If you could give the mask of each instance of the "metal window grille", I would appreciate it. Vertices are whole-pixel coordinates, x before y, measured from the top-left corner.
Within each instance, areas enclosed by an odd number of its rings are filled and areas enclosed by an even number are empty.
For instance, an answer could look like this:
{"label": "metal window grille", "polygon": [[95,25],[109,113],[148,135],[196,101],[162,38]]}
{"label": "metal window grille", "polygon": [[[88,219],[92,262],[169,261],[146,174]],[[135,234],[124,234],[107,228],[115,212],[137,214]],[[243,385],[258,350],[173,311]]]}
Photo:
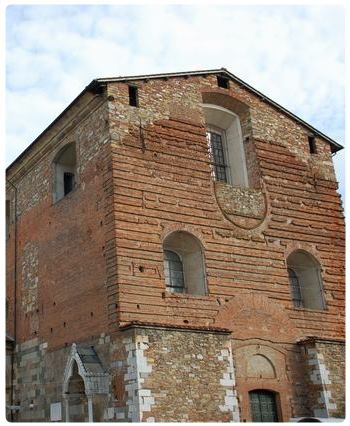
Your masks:
{"label": "metal window grille", "polygon": [[179,293],[183,293],[185,288],[184,283],[183,265],[181,260],[179,256],[175,252],[168,250],[164,250],[164,267],[166,284],[168,289],[173,292]]}
{"label": "metal window grille", "polygon": [[74,182],[74,173],[66,172],[65,172],[63,177],[64,179],[64,195],[66,195],[73,190]]}
{"label": "metal window grille", "polygon": [[222,135],[219,133],[211,131],[208,131],[207,134],[209,149],[209,153],[212,165],[213,173],[215,180],[219,181],[228,182],[227,175],[227,166],[225,158],[224,148],[223,144]]}
{"label": "metal window grille", "polygon": [[293,269],[289,268],[288,269],[288,273],[291,290],[292,295],[292,299],[295,307],[303,307],[303,303],[302,298],[300,285],[298,277],[296,273]]}

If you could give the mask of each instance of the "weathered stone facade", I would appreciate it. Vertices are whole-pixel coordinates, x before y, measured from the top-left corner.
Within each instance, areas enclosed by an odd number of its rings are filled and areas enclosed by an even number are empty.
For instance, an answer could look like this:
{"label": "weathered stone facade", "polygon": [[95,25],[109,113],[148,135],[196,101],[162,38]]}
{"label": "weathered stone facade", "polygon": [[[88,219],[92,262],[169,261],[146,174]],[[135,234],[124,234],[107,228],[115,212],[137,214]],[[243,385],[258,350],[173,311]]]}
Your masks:
{"label": "weathered stone facade", "polygon": [[[253,420],[252,393],[265,389],[275,399],[277,418],[282,421],[300,417],[345,417],[344,374],[344,218],[332,162],[332,153],[340,149],[339,145],[223,70],[205,72],[99,80],[91,83],[65,111],[7,170],[7,197],[10,206],[9,235],[7,242],[7,335],[15,339],[14,355],[9,344],[7,399],[14,421],[206,421],[235,422]],[[239,118],[247,179],[246,187],[215,181],[209,155],[203,104],[216,106]],[[164,266],[164,240],[172,233],[181,231],[194,237],[202,251],[205,289],[201,294],[168,292]],[[317,264],[324,309],[311,309],[293,304],[287,265],[289,256],[297,250],[310,254]],[[54,198],[56,158],[69,143],[76,148],[76,171],[73,189],[57,202]],[[138,107],[130,106],[128,90],[130,84],[138,86]],[[316,138],[317,153],[309,153],[309,134]],[[218,87],[217,75],[230,79],[228,88]]]}

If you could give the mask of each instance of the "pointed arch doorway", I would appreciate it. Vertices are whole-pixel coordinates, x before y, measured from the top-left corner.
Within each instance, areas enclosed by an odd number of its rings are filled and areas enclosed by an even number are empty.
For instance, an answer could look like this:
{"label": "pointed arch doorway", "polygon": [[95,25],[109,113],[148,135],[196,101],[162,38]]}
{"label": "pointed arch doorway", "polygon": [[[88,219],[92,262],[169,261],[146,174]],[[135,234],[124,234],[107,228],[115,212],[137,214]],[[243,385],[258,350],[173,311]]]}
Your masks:
{"label": "pointed arch doorway", "polygon": [[68,410],[67,416],[68,413],[68,418],[70,422],[82,422],[93,421],[93,415],[89,409],[88,398],[86,394],[85,386],[84,381],[78,370],[78,366],[76,362],[73,362],[72,375],[69,379],[68,384],[68,391],[66,394],[67,405],[66,410]]}
{"label": "pointed arch doorway", "polygon": [[105,395],[107,399],[109,391],[109,374],[105,371],[99,358],[94,348],[90,346],[77,345],[73,343],[64,373],[63,390],[63,396],[65,408],[65,422],[89,422],[100,421],[102,420],[94,417],[94,398],[98,395]]}

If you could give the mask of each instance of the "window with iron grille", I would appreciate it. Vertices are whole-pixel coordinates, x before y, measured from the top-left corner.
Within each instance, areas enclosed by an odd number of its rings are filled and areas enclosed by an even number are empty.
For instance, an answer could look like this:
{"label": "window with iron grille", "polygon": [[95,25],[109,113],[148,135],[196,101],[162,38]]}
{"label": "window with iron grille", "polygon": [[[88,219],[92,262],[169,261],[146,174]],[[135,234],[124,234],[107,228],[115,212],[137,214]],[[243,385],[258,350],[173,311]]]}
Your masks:
{"label": "window with iron grille", "polygon": [[210,130],[207,133],[208,144],[213,173],[215,180],[219,181],[228,182],[227,169],[226,155],[224,147],[223,134]]}
{"label": "window with iron grille", "polygon": [[185,289],[184,283],[183,264],[178,254],[170,250],[164,250],[164,269],[166,284],[167,287],[170,291],[178,293],[183,293]]}
{"label": "window with iron grille", "polygon": [[300,285],[298,277],[296,273],[293,269],[289,268],[288,269],[288,273],[291,290],[292,296],[292,300],[294,304],[295,307],[303,307],[303,305],[301,291]]}

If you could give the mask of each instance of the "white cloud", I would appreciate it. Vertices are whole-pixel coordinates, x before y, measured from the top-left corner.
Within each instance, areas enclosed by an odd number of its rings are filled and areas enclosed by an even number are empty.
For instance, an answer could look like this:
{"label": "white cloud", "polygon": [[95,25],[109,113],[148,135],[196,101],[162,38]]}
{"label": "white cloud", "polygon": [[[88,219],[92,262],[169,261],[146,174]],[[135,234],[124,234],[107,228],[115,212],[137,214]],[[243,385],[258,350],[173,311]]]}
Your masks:
{"label": "white cloud", "polygon": [[[7,162],[12,161],[74,98],[94,78],[99,77],[179,71],[224,67],[328,135],[344,143],[344,91],[345,83],[344,48],[344,12],[342,7],[320,6],[189,6],[13,6],[7,9],[7,83],[9,88],[7,105],[8,139],[13,146],[8,151]],[[336,166],[340,171],[342,161],[337,159]]]}

